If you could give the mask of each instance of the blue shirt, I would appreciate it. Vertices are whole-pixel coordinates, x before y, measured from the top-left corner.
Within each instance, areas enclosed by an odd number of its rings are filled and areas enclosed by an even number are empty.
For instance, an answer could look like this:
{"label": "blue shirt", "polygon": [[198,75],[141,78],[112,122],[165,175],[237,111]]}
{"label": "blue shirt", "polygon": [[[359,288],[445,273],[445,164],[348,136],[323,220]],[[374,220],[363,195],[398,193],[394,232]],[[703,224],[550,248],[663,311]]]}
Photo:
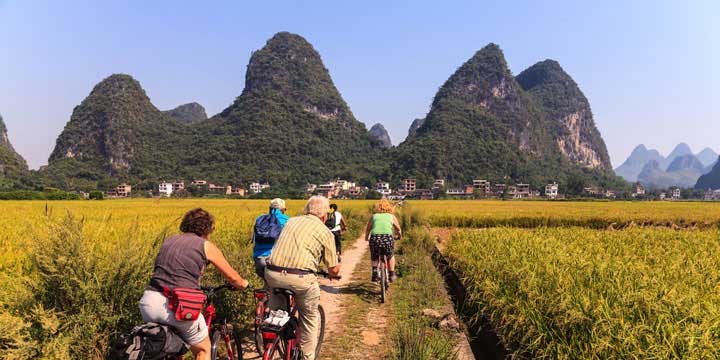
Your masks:
{"label": "blue shirt", "polygon": [[[253,240],[254,244],[253,255],[254,257],[265,256],[269,256],[271,252],[272,248],[274,244],[261,244],[255,243],[254,234],[253,235]],[[276,216],[281,227],[283,227],[289,218],[289,215],[283,214],[280,210],[276,209],[272,209],[271,213]],[[262,216],[266,215],[264,214],[259,216],[258,215],[258,219]]]}

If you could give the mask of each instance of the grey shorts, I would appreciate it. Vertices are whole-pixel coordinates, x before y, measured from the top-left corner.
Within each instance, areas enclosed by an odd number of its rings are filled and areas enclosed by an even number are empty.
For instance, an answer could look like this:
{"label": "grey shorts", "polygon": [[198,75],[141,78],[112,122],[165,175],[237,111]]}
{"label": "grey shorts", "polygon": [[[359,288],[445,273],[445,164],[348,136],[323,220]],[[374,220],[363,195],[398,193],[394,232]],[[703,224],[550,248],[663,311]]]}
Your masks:
{"label": "grey shorts", "polygon": [[153,322],[173,327],[188,345],[194,345],[198,344],[208,337],[208,329],[202,314],[194,321],[180,321],[175,318],[175,314],[167,308],[168,299],[161,293],[156,291],[145,290],[143,295],[139,302],[139,307],[143,320],[147,322]]}

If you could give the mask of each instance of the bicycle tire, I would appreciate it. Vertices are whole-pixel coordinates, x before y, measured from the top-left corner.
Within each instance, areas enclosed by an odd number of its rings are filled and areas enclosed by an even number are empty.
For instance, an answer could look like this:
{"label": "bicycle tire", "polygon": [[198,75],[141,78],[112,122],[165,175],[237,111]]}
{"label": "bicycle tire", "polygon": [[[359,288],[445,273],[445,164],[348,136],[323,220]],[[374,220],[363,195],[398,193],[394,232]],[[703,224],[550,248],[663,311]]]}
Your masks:
{"label": "bicycle tire", "polygon": [[259,354],[263,354],[264,350],[264,342],[262,334],[262,326],[255,323],[254,328],[254,341],[257,353]]}
{"label": "bicycle tire", "polygon": [[[275,357],[275,353],[281,341],[280,337],[277,337],[268,347],[268,348],[263,351],[262,355],[262,359],[265,360],[271,360]],[[285,358],[281,355],[281,359]]]}
{"label": "bicycle tire", "polygon": [[[230,335],[230,343],[226,343],[222,337],[222,332],[214,328],[211,339],[211,360],[240,360],[243,358],[241,345],[238,334],[234,327],[230,324],[225,325],[226,326],[226,330]],[[230,348],[233,353],[233,358],[226,357],[222,358],[218,351],[218,346],[223,346],[223,344],[226,348]]]}
{"label": "bicycle tire", "polygon": [[386,273],[385,265],[383,261],[381,261],[379,265],[380,284],[381,292],[381,303],[385,303],[386,297],[386,284],[387,280]]}
{"label": "bicycle tire", "polygon": [[318,305],[318,307],[320,318],[320,327],[318,339],[318,342],[316,346],[315,355],[315,359],[318,359],[322,346],[324,339],[325,332],[326,320],[324,309],[321,305]]}

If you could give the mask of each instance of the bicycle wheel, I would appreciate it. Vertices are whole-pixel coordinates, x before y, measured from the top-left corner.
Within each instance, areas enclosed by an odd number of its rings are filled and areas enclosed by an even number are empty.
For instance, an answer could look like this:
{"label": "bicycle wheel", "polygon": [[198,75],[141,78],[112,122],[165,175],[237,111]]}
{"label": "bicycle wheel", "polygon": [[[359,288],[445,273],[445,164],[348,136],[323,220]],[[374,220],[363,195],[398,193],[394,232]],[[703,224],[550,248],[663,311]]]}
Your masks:
{"label": "bicycle wheel", "polygon": [[381,292],[381,303],[385,303],[386,295],[386,291],[387,275],[384,261],[381,261],[379,265],[380,284]]}
{"label": "bicycle wheel", "polygon": [[232,325],[228,324],[226,325],[221,325],[213,329],[211,341],[212,341],[211,354],[211,360],[242,360],[242,351],[238,334]]}
{"label": "bicycle wheel", "polygon": [[[278,338],[274,339],[272,343],[266,348],[262,354],[262,359],[265,360],[271,360],[275,358],[277,352],[278,348],[282,342],[279,336]],[[281,360],[285,357],[277,353],[280,357]]]}
{"label": "bicycle wheel", "polygon": [[317,344],[315,353],[316,355],[315,359],[318,359],[324,338],[325,329],[326,323],[326,319],[324,310],[322,306],[318,304],[318,308],[320,317],[320,327],[318,339],[318,343]]}

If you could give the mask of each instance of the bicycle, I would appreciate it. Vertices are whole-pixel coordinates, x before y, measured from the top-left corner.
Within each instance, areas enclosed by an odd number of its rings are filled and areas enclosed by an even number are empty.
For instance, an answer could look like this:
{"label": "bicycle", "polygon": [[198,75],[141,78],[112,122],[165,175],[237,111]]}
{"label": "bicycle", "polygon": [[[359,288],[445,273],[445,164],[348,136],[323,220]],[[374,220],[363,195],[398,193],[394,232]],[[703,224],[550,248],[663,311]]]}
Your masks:
{"label": "bicycle", "polygon": [[264,350],[262,327],[263,320],[266,318],[270,310],[268,305],[269,297],[268,291],[264,289],[255,289],[254,296],[256,303],[254,323],[254,342],[258,354],[262,354]]}
{"label": "bicycle", "polygon": [[387,255],[383,254],[380,259],[378,266],[379,277],[380,287],[381,303],[385,303],[386,297],[386,293],[389,288],[389,281],[388,262]]}
{"label": "bicycle", "polygon": [[[281,326],[268,325],[264,324],[261,329],[264,351],[262,351],[262,360],[273,360],[277,351],[281,359],[288,360],[297,360],[301,358],[301,352],[297,335],[298,310],[295,300],[295,294],[291,289],[276,288],[272,290],[274,294],[285,296],[288,312],[294,319]],[[325,313],[322,305],[318,305],[320,320],[320,327],[317,345],[315,351],[315,358],[318,358],[324,338],[325,328]],[[323,276],[330,279],[340,279],[340,276],[332,277],[327,272],[316,272],[316,275]]]}

